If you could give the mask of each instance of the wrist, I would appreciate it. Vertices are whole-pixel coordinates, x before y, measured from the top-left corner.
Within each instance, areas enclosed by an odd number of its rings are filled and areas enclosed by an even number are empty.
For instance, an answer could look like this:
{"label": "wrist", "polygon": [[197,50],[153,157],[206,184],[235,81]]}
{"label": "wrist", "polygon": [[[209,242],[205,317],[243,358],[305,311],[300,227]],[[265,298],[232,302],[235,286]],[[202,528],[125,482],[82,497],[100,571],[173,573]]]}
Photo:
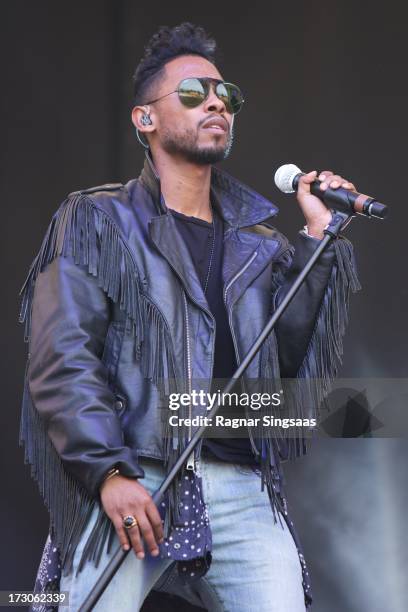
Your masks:
{"label": "wrist", "polygon": [[99,490],[100,489],[101,491],[102,486],[109,480],[114,477],[118,475],[120,475],[120,473],[119,469],[115,466],[114,466],[106,473],[100,484]]}
{"label": "wrist", "polygon": [[323,229],[319,228],[317,230],[315,226],[310,227],[307,225],[305,225],[302,231],[303,231],[306,236],[320,240],[324,237],[324,227]]}
{"label": "wrist", "polygon": [[305,234],[311,237],[321,240],[324,236],[324,231],[329,225],[332,219],[332,213],[328,210],[326,215],[323,217],[321,217],[317,220],[313,220],[309,222],[304,226],[303,230]]}

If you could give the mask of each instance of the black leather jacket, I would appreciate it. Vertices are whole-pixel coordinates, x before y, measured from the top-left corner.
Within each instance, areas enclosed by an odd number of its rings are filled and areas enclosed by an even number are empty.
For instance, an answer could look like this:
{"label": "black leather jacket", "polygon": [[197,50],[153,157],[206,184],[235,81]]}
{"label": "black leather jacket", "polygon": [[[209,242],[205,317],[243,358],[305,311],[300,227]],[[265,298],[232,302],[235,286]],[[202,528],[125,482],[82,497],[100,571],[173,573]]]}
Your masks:
{"label": "black leather jacket", "polygon": [[[148,155],[140,177],[123,185],[104,186],[71,194],[56,212],[23,287],[22,320],[26,320],[29,349],[21,431],[27,455],[49,507],[55,506],[61,479],[67,477],[73,493],[96,498],[101,480],[114,464],[127,477],[144,476],[137,456],[164,458],[166,453],[157,382],[163,378],[211,380],[214,355],[215,324],[190,256],[161,197],[160,182]],[[269,225],[278,208],[264,198],[219,169],[212,168],[211,198],[225,222],[223,274],[225,300],[238,362],[253,343],[270,316],[276,300],[280,299],[320,242],[299,232],[294,251],[285,237]],[[333,245],[323,256],[279,323],[276,333],[281,374],[294,377],[305,365],[325,300],[331,300],[328,290],[336,254]],[[262,358],[259,354],[250,365],[248,377],[262,377]],[[48,474],[43,455],[50,453]],[[59,475],[49,475],[53,468]]]}

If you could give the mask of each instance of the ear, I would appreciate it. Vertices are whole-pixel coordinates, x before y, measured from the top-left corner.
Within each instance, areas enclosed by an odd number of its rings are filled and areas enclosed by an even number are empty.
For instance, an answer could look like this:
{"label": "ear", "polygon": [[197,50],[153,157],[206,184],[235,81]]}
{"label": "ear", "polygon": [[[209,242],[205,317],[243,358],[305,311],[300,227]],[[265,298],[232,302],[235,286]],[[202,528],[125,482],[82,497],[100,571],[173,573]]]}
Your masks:
{"label": "ear", "polygon": [[[134,125],[140,132],[145,133],[151,133],[155,131],[154,119],[151,114],[150,107],[145,105],[146,106],[135,106],[132,111],[131,118]],[[143,115],[147,114],[150,118],[153,124],[149,125],[144,125],[141,120]]]}

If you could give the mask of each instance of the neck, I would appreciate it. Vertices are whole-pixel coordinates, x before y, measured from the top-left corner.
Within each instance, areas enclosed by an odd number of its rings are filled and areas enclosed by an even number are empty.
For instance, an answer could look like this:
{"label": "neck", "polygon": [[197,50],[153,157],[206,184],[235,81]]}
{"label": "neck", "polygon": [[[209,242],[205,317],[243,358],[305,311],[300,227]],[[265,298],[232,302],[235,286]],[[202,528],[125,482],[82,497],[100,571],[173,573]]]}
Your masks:
{"label": "neck", "polygon": [[160,151],[154,154],[154,164],[160,177],[161,191],[167,207],[188,216],[193,216],[211,222],[212,218],[210,203],[211,165],[198,165]]}

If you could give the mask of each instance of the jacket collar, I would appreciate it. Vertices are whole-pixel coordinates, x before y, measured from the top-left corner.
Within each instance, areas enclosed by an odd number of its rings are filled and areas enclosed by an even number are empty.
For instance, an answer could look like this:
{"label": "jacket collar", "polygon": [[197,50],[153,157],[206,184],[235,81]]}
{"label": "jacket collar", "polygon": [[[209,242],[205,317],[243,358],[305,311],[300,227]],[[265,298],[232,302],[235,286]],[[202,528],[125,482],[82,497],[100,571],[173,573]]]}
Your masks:
{"label": "jacket collar", "polygon": [[[264,221],[277,214],[279,208],[265,198],[224,171],[212,166],[211,189],[212,200],[217,206],[222,217],[232,228],[236,229],[253,226]],[[164,214],[168,211],[161,193],[160,178],[151,158],[150,153],[146,151],[144,166],[139,178],[152,195],[155,203],[159,210],[160,214]]]}

